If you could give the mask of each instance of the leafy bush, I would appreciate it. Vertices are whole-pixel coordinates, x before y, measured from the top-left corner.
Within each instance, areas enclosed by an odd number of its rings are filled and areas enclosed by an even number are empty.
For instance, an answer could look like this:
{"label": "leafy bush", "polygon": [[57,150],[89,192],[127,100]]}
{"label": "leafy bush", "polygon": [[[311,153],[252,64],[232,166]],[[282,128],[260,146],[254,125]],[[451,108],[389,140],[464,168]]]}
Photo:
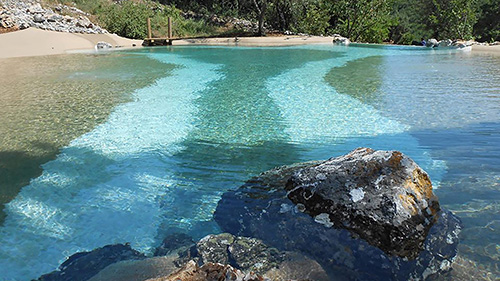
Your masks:
{"label": "leafy bush", "polygon": [[129,1],[125,1],[118,5],[109,5],[106,10],[98,15],[99,22],[102,22],[106,29],[111,32],[125,37],[139,39],[145,38],[147,35],[147,24],[146,26],[147,18],[153,17],[154,13],[149,7],[141,3],[136,3]]}

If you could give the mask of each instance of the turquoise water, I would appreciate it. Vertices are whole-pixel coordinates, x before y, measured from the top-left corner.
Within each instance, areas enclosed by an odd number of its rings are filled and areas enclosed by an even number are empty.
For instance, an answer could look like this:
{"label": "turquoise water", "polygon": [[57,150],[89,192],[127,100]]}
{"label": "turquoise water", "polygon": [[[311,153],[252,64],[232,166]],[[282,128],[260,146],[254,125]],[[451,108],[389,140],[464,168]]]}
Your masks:
{"label": "turquoise water", "polygon": [[[440,52],[409,48],[371,48],[316,45],[277,48],[215,47],[177,47],[137,51],[129,54],[145,56],[177,67],[152,85],[135,91],[130,102],[117,106],[106,121],[64,147],[56,159],[43,165],[42,175],[33,179],[6,207],[6,220],[0,230],[0,280],[30,280],[53,270],[69,255],[109,244],[129,242],[133,248],[149,254],[170,232],[185,232],[196,238],[220,231],[211,217],[223,191],[237,188],[250,177],[275,166],[336,156],[363,145],[378,149],[397,149],[409,155],[430,174],[442,203],[462,218],[465,226],[461,251],[469,258],[489,268],[498,268],[500,257],[500,218],[498,214],[500,207],[500,57],[476,55],[451,51]],[[352,66],[370,70],[372,74],[356,71],[337,77]],[[374,86],[355,88],[346,85],[368,85]]]}

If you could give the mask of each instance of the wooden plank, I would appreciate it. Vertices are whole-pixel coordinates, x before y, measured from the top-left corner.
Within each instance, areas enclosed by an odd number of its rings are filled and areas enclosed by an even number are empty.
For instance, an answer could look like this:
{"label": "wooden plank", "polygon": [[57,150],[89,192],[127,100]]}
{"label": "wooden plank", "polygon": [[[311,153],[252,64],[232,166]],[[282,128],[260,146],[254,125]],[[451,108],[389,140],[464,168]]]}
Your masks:
{"label": "wooden plank", "polygon": [[151,23],[151,19],[149,18],[147,18],[147,26],[148,34],[148,38],[152,38],[152,34]]}
{"label": "wooden plank", "polygon": [[172,38],[173,37],[172,34],[172,21],[171,17],[168,17],[168,38]]}

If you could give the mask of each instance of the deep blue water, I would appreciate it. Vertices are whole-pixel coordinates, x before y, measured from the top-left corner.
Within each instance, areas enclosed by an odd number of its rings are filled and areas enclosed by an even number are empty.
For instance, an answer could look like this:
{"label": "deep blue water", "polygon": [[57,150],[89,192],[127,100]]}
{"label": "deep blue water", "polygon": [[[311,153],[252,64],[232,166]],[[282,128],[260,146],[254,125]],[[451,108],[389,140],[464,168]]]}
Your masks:
{"label": "deep blue water", "polygon": [[397,149],[410,156],[430,174],[442,205],[461,217],[464,223],[461,253],[475,262],[490,269],[498,268],[500,257],[500,79],[500,57],[450,51],[431,51],[419,48],[375,48],[316,45],[278,48],[216,47],[176,47],[140,50],[130,53],[177,65],[174,70],[148,87],[136,90],[131,101],[117,106],[106,122],[74,140],[62,150],[56,159],[43,165],[43,175],[33,179],[6,207],[7,218],[0,230],[0,280],[28,280],[53,270],[69,255],[109,244],[129,242],[136,249],[149,254],[171,232],[185,232],[197,238],[221,231],[211,217],[223,191],[237,188],[249,178],[275,166],[338,156],[365,145],[375,149]]}

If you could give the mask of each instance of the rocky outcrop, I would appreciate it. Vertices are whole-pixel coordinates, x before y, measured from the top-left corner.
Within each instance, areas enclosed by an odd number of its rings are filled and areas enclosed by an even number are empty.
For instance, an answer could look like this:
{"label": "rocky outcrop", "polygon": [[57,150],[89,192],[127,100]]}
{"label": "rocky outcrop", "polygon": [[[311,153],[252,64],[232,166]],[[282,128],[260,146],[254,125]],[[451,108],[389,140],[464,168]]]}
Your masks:
{"label": "rocky outcrop", "polygon": [[234,236],[228,233],[216,235],[209,235],[202,239],[194,246],[184,251],[179,253],[179,258],[176,263],[180,266],[190,260],[195,260],[199,264],[213,263],[230,264],[236,268],[245,271],[252,271],[262,274],[273,268],[276,268],[281,262],[285,260],[286,253],[270,247],[266,245],[261,241],[255,238],[239,237]]}
{"label": "rocky outcrop", "polygon": [[396,151],[376,151],[366,148],[360,148],[342,157],[333,158],[295,172],[288,181],[285,188],[288,192],[288,197],[301,211],[314,217],[315,221],[329,227],[335,226],[349,230],[390,255],[395,255],[412,259],[418,256],[428,232],[436,218],[435,216],[439,210],[439,204],[432,191],[432,184],[427,174],[412,160],[400,152]]}
{"label": "rocky outcrop", "polygon": [[333,37],[333,43],[337,45],[349,46],[348,45],[350,44],[350,40],[349,39],[338,34],[334,34]]}
{"label": "rocky outcrop", "polygon": [[446,40],[442,40],[438,42],[437,47],[448,47],[452,46],[453,42],[451,39],[444,39]]}
{"label": "rocky outcrop", "polygon": [[[0,25],[4,25],[8,18],[8,24],[20,29],[25,29],[31,27],[47,30],[54,31],[77,33],[88,33],[92,34],[107,33],[106,30],[92,23],[89,19],[88,14],[74,7],[63,5],[59,5],[55,6],[56,12],[51,9],[42,7],[39,1],[33,0],[2,0],[3,4],[3,11],[0,20]],[[75,15],[74,16],[62,15],[60,13]]]}
{"label": "rocky outcrop", "polygon": [[429,48],[437,47],[439,43],[436,39],[432,38],[430,40],[429,38],[426,42],[426,47],[431,47]]}
{"label": "rocky outcrop", "polygon": [[48,274],[41,276],[37,281],[86,281],[98,273],[106,267],[114,263],[125,260],[137,260],[146,258],[143,254],[134,250],[127,244],[118,244],[114,245],[108,245],[89,252],[83,252],[77,253],[69,257],[65,262],[60,265],[59,269]]}
{"label": "rocky outcrop", "polygon": [[333,276],[343,275],[348,280],[419,280],[448,270],[456,254],[460,221],[448,211],[440,210],[428,176],[410,159],[397,151],[375,151],[368,149],[358,149],[344,156],[323,161],[305,163],[273,169],[249,181],[237,190],[225,193],[216,210],[215,218],[223,230],[237,235],[255,237],[267,244],[282,250],[297,250],[315,259]]}

